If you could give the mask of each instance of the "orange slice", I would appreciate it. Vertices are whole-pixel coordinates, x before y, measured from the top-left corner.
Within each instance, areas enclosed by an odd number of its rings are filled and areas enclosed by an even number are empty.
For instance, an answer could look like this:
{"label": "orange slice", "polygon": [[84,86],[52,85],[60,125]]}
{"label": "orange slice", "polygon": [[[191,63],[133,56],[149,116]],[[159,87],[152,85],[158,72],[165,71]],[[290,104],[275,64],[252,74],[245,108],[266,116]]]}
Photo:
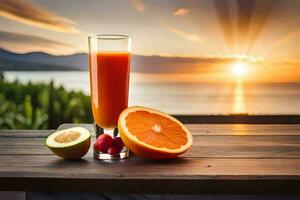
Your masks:
{"label": "orange slice", "polygon": [[183,153],[191,147],[193,139],[191,134],[185,126],[179,121],[173,117],[165,113],[149,108],[137,106],[126,108],[120,115],[118,122],[118,126],[121,137],[125,145],[133,152],[138,155],[151,159],[164,159],[177,157],[178,155]]}

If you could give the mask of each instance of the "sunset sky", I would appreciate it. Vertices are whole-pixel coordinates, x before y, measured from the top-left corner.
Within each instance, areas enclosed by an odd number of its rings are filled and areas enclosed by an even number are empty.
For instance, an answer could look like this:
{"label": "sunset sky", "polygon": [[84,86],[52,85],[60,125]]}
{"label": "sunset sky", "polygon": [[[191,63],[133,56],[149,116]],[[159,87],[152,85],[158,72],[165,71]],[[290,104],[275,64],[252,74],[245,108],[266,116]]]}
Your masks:
{"label": "sunset sky", "polygon": [[[230,1],[218,0],[125,0],[30,0],[0,0],[0,47],[16,52],[42,51],[53,54],[68,54],[78,52],[87,52],[87,36],[92,34],[101,33],[128,34],[133,38],[132,49],[133,53],[139,55],[156,55],[172,57],[187,57],[185,65],[188,71],[181,78],[192,76],[191,80],[202,79],[221,79],[229,77],[234,63],[241,62],[247,67],[247,79],[253,81],[295,82],[300,80],[300,0],[270,0],[256,1],[234,0]],[[199,64],[189,62],[194,58],[198,58]],[[194,71],[188,70],[189,66],[193,66]],[[179,80],[180,75],[176,75]]]}

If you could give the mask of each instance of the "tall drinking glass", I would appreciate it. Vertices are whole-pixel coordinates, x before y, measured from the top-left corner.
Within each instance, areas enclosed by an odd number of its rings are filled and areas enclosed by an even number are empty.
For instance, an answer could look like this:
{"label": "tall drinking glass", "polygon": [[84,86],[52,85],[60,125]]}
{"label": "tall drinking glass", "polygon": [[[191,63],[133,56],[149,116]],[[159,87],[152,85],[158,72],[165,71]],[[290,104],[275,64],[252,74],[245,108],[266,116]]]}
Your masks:
{"label": "tall drinking glass", "polygon": [[[118,137],[118,130],[117,128],[118,118],[120,114],[128,105],[129,75],[130,77],[130,48],[131,38],[125,35],[112,35],[105,34],[101,35],[89,36],[89,52],[90,74],[90,80],[91,100],[96,136],[98,137],[101,133],[109,134],[113,137]],[[129,156],[129,152],[125,146],[119,154],[111,155],[106,152],[101,152],[94,149],[94,157],[97,159],[121,159]]]}

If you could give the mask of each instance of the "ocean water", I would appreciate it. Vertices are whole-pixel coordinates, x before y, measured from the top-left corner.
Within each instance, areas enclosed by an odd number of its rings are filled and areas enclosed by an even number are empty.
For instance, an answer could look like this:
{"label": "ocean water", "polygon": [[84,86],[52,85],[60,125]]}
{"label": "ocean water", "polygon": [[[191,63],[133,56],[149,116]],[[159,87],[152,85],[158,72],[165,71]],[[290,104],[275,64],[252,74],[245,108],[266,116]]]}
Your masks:
{"label": "ocean water", "polygon": [[[300,114],[300,83],[245,83],[239,81],[228,83],[187,83],[165,82],[156,82],[142,81],[136,73],[131,76],[129,105],[140,105],[152,107],[173,114],[235,114],[239,113],[258,114]],[[61,85],[70,90],[82,91],[89,95],[89,76],[88,72],[5,72],[4,74],[7,79],[12,80],[18,79],[21,82],[49,82],[54,79],[55,85]]]}

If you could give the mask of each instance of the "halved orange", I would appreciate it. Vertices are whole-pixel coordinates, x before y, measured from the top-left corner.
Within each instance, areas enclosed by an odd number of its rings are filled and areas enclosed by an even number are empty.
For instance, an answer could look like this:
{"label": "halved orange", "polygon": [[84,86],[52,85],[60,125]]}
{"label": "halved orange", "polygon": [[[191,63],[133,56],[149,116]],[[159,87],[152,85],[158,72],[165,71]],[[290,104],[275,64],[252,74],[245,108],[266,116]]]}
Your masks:
{"label": "halved orange", "polygon": [[149,108],[137,106],[126,108],[120,115],[118,122],[118,126],[121,137],[124,143],[130,150],[136,154],[146,158],[153,159],[161,159],[174,158],[188,150],[191,146],[193,141],[192,135],[184,125],[179,121],[173,117],[165,113]]}

